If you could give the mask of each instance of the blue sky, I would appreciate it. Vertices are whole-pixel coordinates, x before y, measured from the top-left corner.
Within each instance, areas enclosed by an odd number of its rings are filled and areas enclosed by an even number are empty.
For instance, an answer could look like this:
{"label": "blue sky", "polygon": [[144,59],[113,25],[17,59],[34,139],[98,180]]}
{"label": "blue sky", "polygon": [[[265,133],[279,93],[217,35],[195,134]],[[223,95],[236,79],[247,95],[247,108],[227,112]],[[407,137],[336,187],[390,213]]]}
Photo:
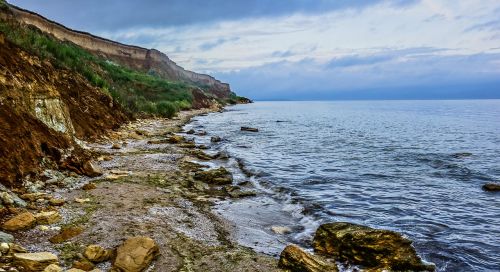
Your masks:
{"label": "blue sky", "polygon": [[233,90],[242,95],[257,99],[401,99],[462,98],[500,98],[500,1],[496,0],[385,0],[291,0],[287,1],[267,0],[242,1],[206,0],[202,1],[178,0],[121,1],[11,0],[13,4],[32,10],[75,29],[87,31],[118,41],[161,50],[183,67],[200,72],[208,73],[231,84]]}

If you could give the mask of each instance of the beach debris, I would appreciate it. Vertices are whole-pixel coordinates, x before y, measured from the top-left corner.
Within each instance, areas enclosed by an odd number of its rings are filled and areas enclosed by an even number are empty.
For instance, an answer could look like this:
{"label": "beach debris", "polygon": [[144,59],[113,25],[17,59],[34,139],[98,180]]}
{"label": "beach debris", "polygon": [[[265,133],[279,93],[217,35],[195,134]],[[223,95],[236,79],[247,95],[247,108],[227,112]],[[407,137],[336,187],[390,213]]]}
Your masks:
{"label": "beach debris", "polygon": [[4,230],[11,231],[15,231],[22,230],[30,228],[35,225],[36,219],[32,213],[28,212],[24,212],[15,216],[4,223],[2,227]]}
{"label": "beach debris", "polygon": [[492,183],[487,183],[482,186],[482,189],[485,191],[496,192],[500,191],[500,184]]}
{"label": "beach debris", "polygon": [[196,179],[204,182],[209,184],[218,185],[225,185],[232,184],[233,178],[232,174],[226,169],[224,167],[220,167],[220,168],[203,171],[197,172],[194,177]]}
{"label": "beach debris", "polygon": [[241,127],[241,131],[254,132],[259,132],[259,129],[250,127]]}
{"label": "beach debris", "polygon": [[159,252],[159,248],[154,240],[148,237],[142,236],[128,238],[124,243],[117,248],[117,253],[116,258],[113,264],[113,269],[118,271],[137,272],[144,271],[142,270],[146,269]]}
{"label": "beach debris", "polygon": [[355,224],[342,222],[324,224],[319,227],[315,234],[313,245],[315,252],[333,257],[336,261],[345,262],[356,265],[361,265],[369,269],[396,271],[435,271],[435,265],[424,263],[418,255],[412,245],[412,241],[393,231],[377,229]]}
{"label": "beach debris", "polygon": [[307,252],[296,245],[291,244],[287,246],[282,252],[278,264],[280,268],[285,269],[289,271],[296,272],[334,272],[338,271],[337,266],[324,260],[320,256],[315,256]]}
{"label": "beach debris", "polygon": [[28,271],[26,272],[37,271],[41,271],[45,269],[49,265],[58,263],[58,257],[50,252],[39,252],[37,253],[17,253],[13,254],[14,265],[23,269],[22,271]]}

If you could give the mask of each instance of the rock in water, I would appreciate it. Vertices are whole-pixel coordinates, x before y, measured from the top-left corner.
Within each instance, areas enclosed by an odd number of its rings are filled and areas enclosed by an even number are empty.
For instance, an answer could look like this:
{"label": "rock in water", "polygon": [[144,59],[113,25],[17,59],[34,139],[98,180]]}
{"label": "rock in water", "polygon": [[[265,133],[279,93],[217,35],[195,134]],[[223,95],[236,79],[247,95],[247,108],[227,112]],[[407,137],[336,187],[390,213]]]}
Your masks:
{"label": "rock in water", "polygon": [[483,191],[484,190],[487,191],[496,192],[500,191],[500,184],[490,183],[488,183],[482,186]]}
{"label": "rock in water", "polygon": [[104,248],[98,245],[88,245],[84,252],[84,256],[89,260],[96,263],[106,261],[110,258],[112,254],[112,250],[107,250]]}
{"label": "rock in water", "polygon": [[211,142],[216,143],[221,141],[222,140],[221,137],[217,136],[212,136],[211,138]]}
{"label": "rock in water", "polygon": [[313,242],[315,252],[331,256],[336,260],[342,262],[346,261],[351,264],[361,265],[367,268],[372,269],[395,271],[435,271],[435,266],[423,263],[412,246],[412,241],[395,232],[386,230],[375,229],[364,226],[348,223],[340,222],[321,225],[316,232]]}
{"label": "rock in water", "polygon": [[117,255],[115,260],[113,266],[114,271],[127,272],[138,272],[142,271],[147,268],[152,261],[158,253],[159,249],[155,241],[148,237],[134,237],[126,240],[122,245],[118,247],[117,251]]}
{"label": "rock in water", "polygon": [[24,272],[25,271],[29,272],[34,271],[42,271],[48,266],[52,264],[58,264],[58,257],[50,252],[41,252],[39,253],[17,253],[13,254],[14,264],[17,267],[22,267]]}
{"label": "rock in water", "polygon": [[220,185],[227,185],[232,183],[233,179],[232,174],[227,170],[223,167],[219,167],[221,168],[204,171],[198,172],[197,172],[194,177],[196,179],[205,182],[209,184]]}
{"label": "rock in water", "polygon": [[245,127],[241,127],[241,131],[256,132],[260,131],[256,128],[246,127]]}
{"label": "rock in water", "polygon": [[336,265],[325,261],[321,258],[308,253],[299,247],[295,245],[288,245],[282,252],[280,256],[279,264],[278,264],[280,268],[293,272],[335,272],[339,270]]}
{"label": "rock in water", "polygon": [[25,212],[15,216],[3,224],[3,229],[10,231],[15,231],[20,230],[27,229],[31,227],[35,224],[36,220],[34,216],[29,212]]}

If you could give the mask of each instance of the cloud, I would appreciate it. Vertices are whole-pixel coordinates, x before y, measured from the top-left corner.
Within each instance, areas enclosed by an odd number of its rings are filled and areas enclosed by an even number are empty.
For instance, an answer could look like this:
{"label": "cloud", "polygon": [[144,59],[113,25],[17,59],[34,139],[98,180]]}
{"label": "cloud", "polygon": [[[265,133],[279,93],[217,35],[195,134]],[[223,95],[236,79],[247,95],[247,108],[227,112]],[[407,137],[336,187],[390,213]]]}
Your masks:
{"label": "cloud", "polygon": [[39,12],[48,17],[70,26],[88,31],[99,30],[106,30],[110,31],[133,27],[153,27],[176,26],[231,20],[239,20],[247,18],[258,18],[284,16],[297,13],[310,14],[319,14],[336,10],[351,8],[357,9],[362,8],[383,2],[389,2],[395,6],[404,6],[417,2],[413,0],[340,0],[336,1],[326,0],[290,0],[285,2],[272,0],[230,0],[206,0],[202,1],[188,0],[151,0],[147,1],[97,0],[76,1],[58,0],[35,1],[29,0],[10,0],[9,2],[18,6]]}
{"label": "cloud", "polygon": [[231,42],[237,41],[241,38],[237,37],[234,37],[230,38],[220,38],[214,41],[204,43],[199,46],[200,49],[203,50],[210,50],[219,46],[226,43]]}
{"label": "cloud", "polygon": [[500,31],[500,20],[493,20],[484,23],[476,24],[466,29],[466,32],[473,31]]}

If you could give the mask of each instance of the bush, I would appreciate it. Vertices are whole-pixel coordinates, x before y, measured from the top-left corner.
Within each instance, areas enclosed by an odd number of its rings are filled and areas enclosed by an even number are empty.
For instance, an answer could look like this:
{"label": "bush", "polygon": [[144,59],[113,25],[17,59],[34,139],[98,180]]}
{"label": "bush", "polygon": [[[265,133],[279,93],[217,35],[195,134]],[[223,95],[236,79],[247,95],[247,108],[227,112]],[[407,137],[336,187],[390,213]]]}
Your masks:
{"label": "bush", "polygon": [[174,103],[165,101],[161,101],[163,102],[159,102],[156,106],[157,113],[162,116],[167,118],[171,118],[175,116],[178,110],[178,109]]}

